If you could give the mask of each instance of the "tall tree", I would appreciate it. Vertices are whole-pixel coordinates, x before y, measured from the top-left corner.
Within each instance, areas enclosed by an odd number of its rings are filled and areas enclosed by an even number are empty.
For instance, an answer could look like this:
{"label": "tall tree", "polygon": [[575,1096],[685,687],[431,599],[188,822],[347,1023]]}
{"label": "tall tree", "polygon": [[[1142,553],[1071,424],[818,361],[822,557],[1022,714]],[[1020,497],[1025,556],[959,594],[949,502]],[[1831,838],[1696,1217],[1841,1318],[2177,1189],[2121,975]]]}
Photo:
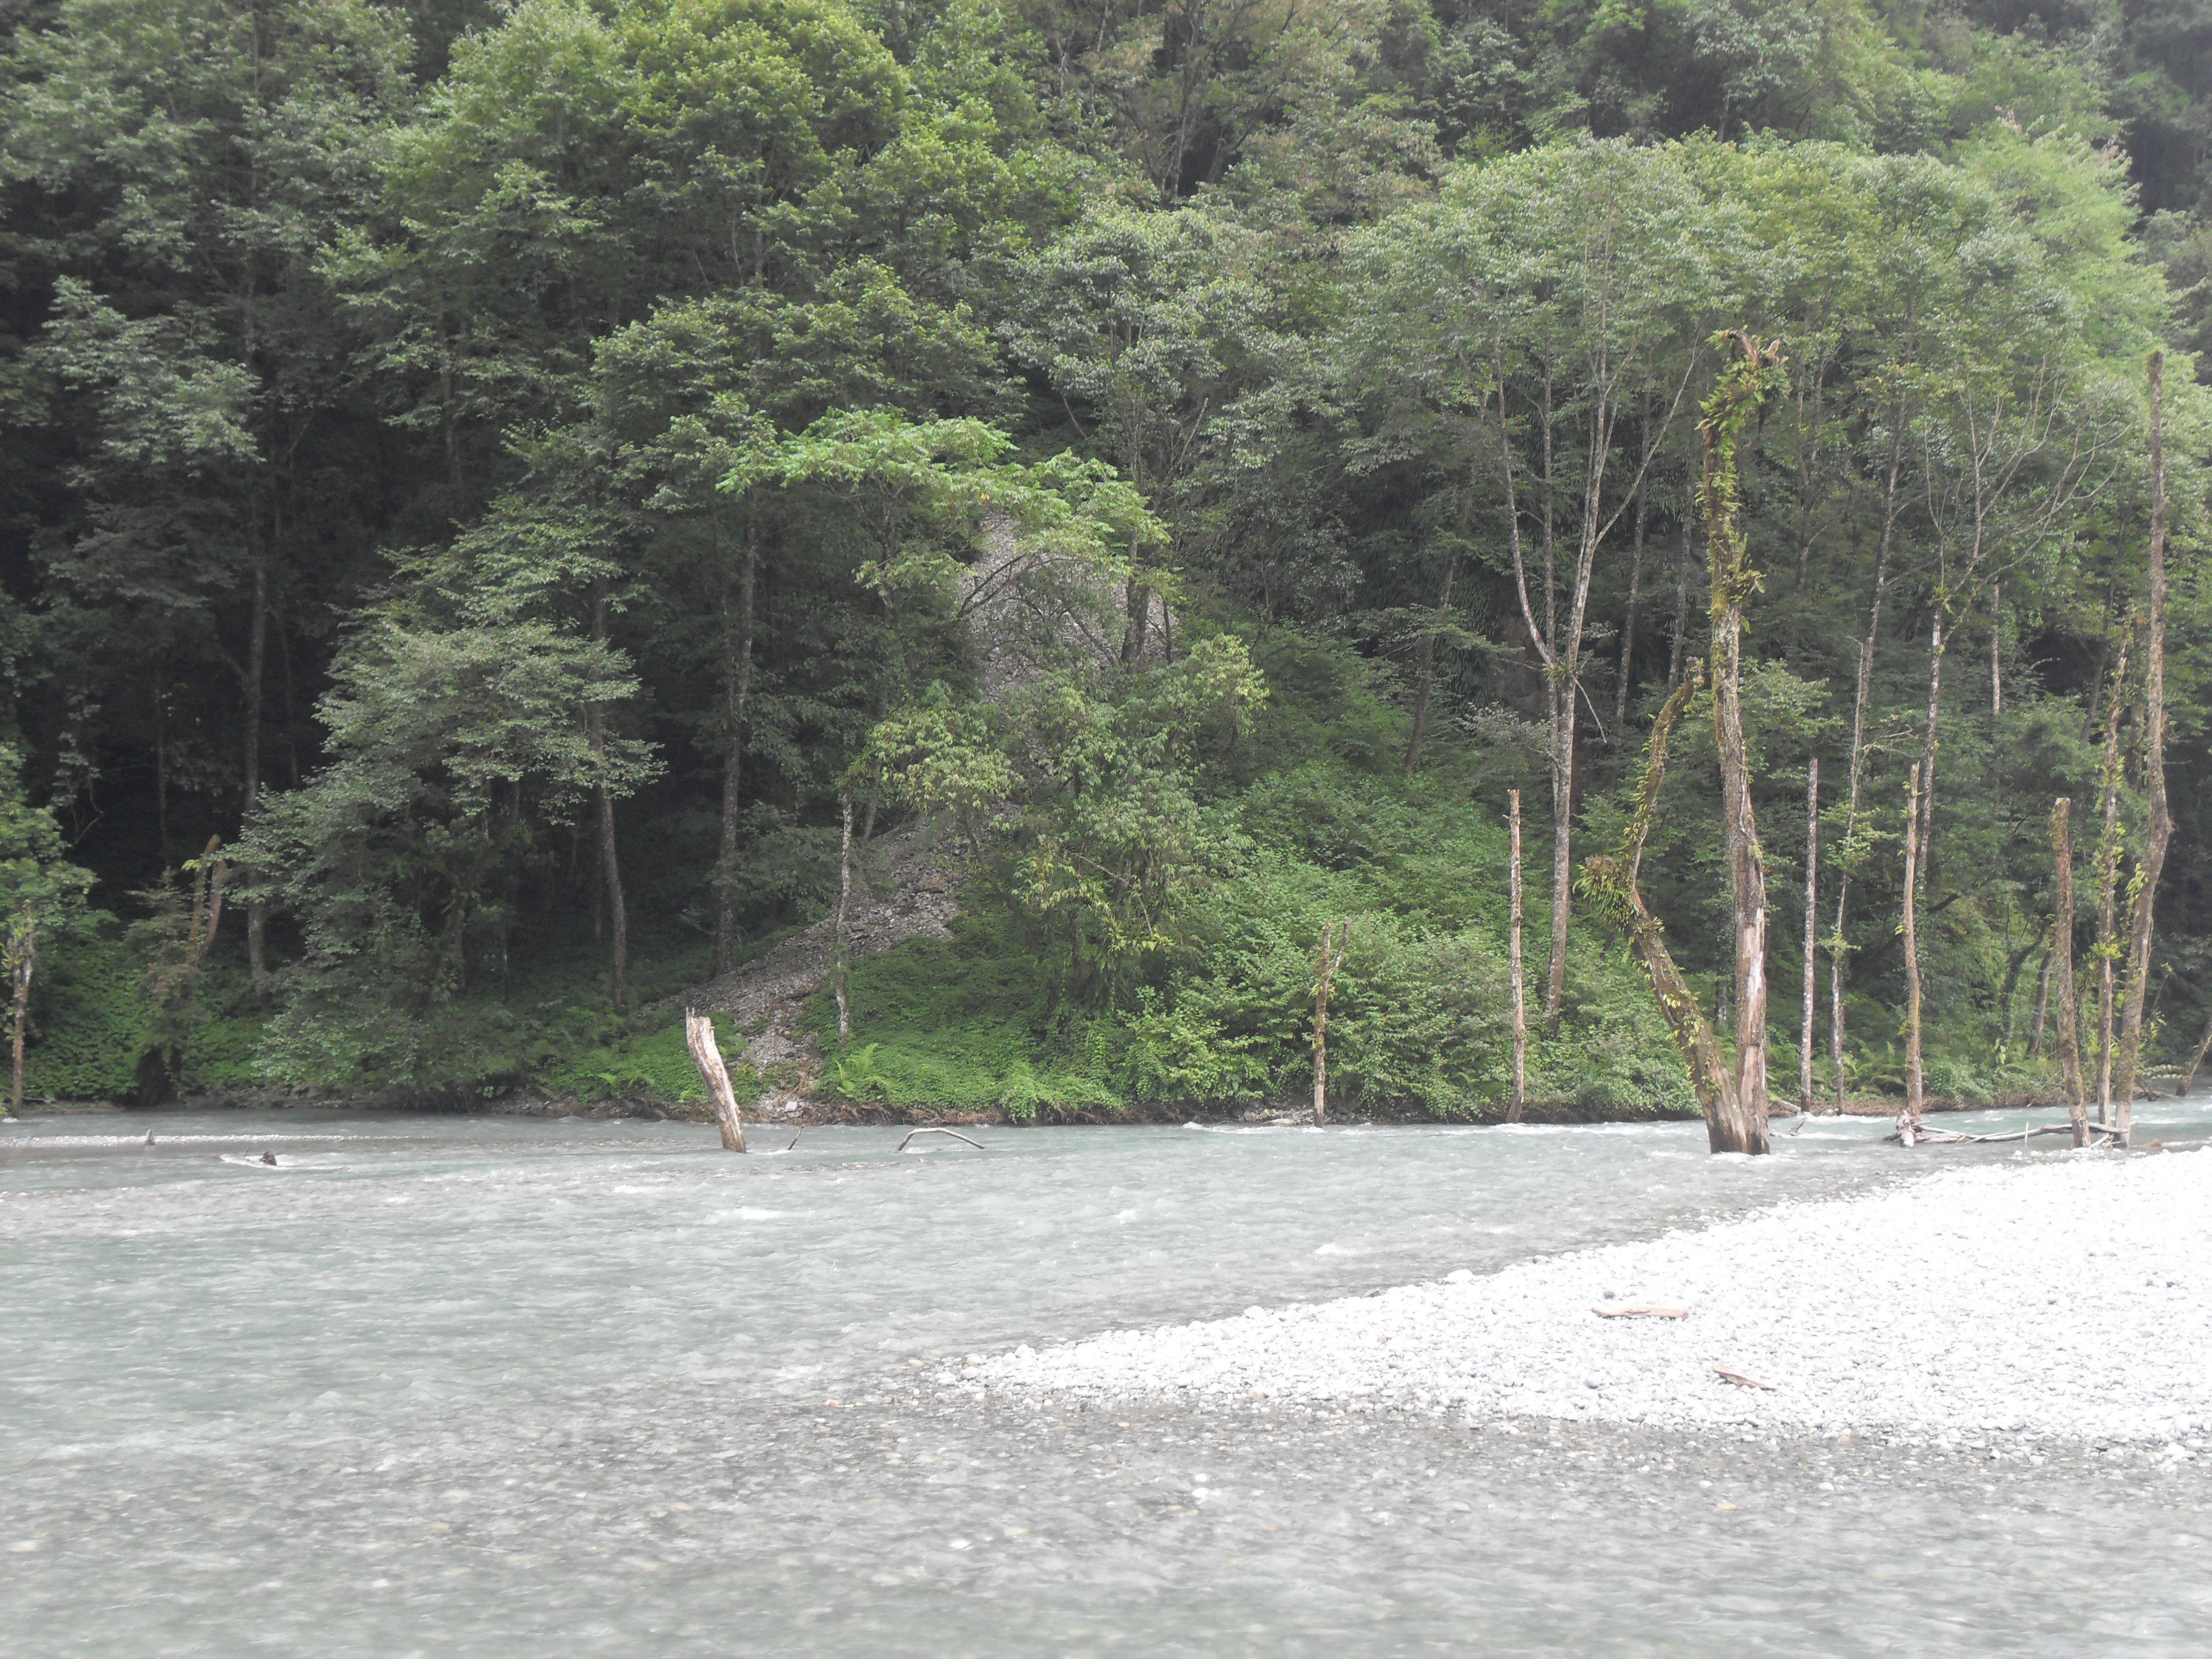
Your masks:
{"label": "tall tree", "polygon": [[[271,620],[306,602],[312,569],[332,599],[331,555],[353,538],[346,515],[361,500],[348,465],[348,341],[317,265],[321,248],[365,216],[377,190],[380,136],[406,100],[404,27],[391,10],[361,0],[70,0],[9,42],[0,176],[27,205],[16,245],[47,276],[52,301],[38,353],[82,436],[68,477],[75,510],[47,536],[41,553],[52,600],[119,642],[142,639],[173,679],[222,672],[233,682],[222,723],[239,733],[233,778],[237,819],[250,823],[262,803]],[[250,958],[256,988],[266,991],[265,903],[257,892],[247,904]],[[145,673],[145,662],[106,650],[81,665],[100,681]],[[91,787],[97,738],[86,732],[68,744],[85,769],[64,787]]]}
{"label": "tall tree", "polygon": [[1734,1087],[1736,1116],[1727,1150],[1765,1153],[1768,1142],[1766,901],[1764,854],[1759,839],[1742,710],[1742,640],[1747,628],[1746,605],[1759,585],[1741,521],[1738,456],[1763,403],[1782,381],[1779,343],[1763,347],[1744,331],[1715,343],[1734,352],[1703,408],[1701,501],[1707,526],[1716,736],[1721,765],[1723,824],[1730,878],[1735,1017]]}
{"label": "tall tree", "polygon": [[2166,624],[2167,603],[2166,556],[2168,509],[2164,434],[2164,352],[2153,351],[2147,368],[2151,507],[2148,538],[2142,775],[2149,817],[2131,886],[2129,953],[2123,992],[2123,1025],[2117,1069],[2118,1127],[2124,1142],[2130,1133],[2142,1045],[2145,1002],[2154,929],[2154,908],[2172,828],[2166,787]]}
{"label": "tall tree", "polygon": [[[1713,238],[1697,234],[1705,206],[1682,155],[1611,145],[1561,145],[1450,176],[1438,204],[1396,215],[1359,246],[1360,268],[1387,286],[1390,304],[1354,313],[1350,369],[1376,390],[1370,465],[1418,453],[1441,483],[1476,494],[1499,526],[1523,635],[1544,678],[1553,811],[1551,944],[1544,1018],[1556,1025],[1565,986],[1578,738],[1589,647],[1589,607],[1600,551],[1637,501],[1685,398],[1705,331],[1718,253]],[[1648,411],[1625,465],[1618,452],[1638,411]]]}

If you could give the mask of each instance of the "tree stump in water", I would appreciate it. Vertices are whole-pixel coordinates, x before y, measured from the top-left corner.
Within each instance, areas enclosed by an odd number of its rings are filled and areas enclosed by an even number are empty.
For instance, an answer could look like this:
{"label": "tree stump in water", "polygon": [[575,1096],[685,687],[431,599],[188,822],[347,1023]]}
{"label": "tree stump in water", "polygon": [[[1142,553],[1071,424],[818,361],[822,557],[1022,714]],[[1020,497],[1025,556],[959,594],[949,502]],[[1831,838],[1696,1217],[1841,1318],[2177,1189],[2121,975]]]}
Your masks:
{"label": "tree stump in water", "polygon": [[742,1153],[747,1151],[733,1089],[715,1038],[711,1017],[687,1010],[684,1017],[688,1048],[708,1089],[714,1104],[723,1150]]}

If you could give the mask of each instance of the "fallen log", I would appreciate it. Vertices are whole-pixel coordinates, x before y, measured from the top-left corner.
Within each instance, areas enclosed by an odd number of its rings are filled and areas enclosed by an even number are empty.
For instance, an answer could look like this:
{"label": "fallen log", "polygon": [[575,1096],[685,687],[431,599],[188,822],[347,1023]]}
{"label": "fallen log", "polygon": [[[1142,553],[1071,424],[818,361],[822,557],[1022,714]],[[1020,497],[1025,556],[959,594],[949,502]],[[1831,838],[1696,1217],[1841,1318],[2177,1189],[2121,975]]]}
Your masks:
{"label": "fallen log", "polygon": [[1686,1309],[1653,1306],[1628,1306],[1611,1307],[1595,1305],[1591,1310],[1599,1316],[1610,1319],[1616,1318],[1646,1317],[1674,1320],[1687,1318],[1689,1310]]}
{"label": "fallen log", "polygon": [[[1916,1144],[1959,1145],[2017,1143],[2044,1135],[2072,1135],[2074,1127],[2069,1123],[2025,1127],[2021,1132],[1974,1133],[1922,1127],[1917,1137]],[[2090,1121],[2086,1127],[2092,1132],[2102,1133],[2123,1140],[2127,1133],[2117,1126]],[[1883,1139],[1895,1143],[1902,1139],[1899,1132],[1893,1132]]]}

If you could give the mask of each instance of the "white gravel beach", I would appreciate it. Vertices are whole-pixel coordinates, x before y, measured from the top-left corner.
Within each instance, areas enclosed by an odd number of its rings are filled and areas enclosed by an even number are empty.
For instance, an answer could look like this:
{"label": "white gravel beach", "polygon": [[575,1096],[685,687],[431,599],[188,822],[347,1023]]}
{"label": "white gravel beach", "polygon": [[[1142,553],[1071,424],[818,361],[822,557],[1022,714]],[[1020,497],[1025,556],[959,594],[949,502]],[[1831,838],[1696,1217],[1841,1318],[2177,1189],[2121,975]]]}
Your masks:
{"label": "white gravel beach", "polygon": [[[1885,1430],[1911,1437],[2002,1431],[2038,1438],[2166,1443],[2174,1456],[2194,1455],[2212,1424],[2212,1150],[2148,1156],[2071,1153],[1940,1173],[1856,1198],[1778,1206],[1705,1228],[1369,1294],[1156,1329],[1113,1332],[1064,1346],[970,1360],[959,1376],[985,1389],[1062,1390],[1103,1399],[1156,1394],[1322,1402],[1361,1401],[1492,1415],[1794,1431]],[[1686,1309],[1686,1317],[1600,1317],[1595,1308]]]}

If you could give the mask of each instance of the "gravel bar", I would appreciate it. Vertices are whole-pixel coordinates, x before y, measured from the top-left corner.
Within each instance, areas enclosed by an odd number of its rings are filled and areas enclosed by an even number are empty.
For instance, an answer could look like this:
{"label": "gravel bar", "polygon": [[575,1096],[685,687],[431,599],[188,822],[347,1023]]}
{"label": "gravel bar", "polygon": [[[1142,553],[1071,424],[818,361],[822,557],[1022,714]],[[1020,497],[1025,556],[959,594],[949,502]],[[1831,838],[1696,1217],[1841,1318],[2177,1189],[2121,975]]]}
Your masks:
{"label": "gravel bar", "polygon": [[[2051,1439],[2166,1443],[2172,1455],[2192,1455],[2212,1424],[2212,1150],[2143,1156],[2069,1152],[1942,1173],[1846,1200],[1780,1205],[1737,1220],[1519,1264],[1481,1279],[1469,1273],[1322,1303],[1248,1310],[1240,1317],[1108,1334],[1063,1346],[969,1359],[957,1376],[971,1389],[1060,1391],[1100,1399],[1162,1395],[1411,1406],[1485,1415],[1772,1431],[2002,1431]],[[1600,1316],[1630,1307],[1686,1310],[1686,1316]]]}

